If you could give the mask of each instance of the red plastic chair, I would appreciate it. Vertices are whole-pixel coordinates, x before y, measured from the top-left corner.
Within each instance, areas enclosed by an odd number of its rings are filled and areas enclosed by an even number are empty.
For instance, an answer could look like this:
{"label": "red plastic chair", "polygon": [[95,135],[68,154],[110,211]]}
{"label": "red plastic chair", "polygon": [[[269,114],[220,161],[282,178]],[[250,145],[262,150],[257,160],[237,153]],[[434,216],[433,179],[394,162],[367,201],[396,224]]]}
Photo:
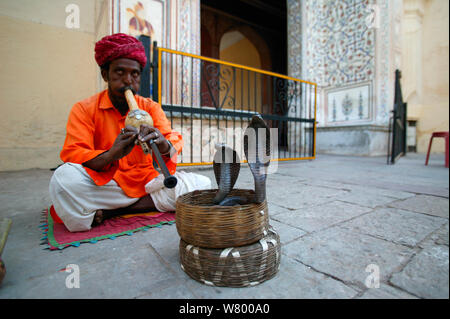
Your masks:
{"label": "red plastic chair", "polygon": [[431,147],[433,138],[437,137],[444,138],[445,140],[445,167],[449,168],[449,133],[447,130],[446,132],[442,131],[443,132],[433,132],[431,137],[430,140],[427,154],[426,161],[425,165],[429,165],[428,164],[430,153]]}

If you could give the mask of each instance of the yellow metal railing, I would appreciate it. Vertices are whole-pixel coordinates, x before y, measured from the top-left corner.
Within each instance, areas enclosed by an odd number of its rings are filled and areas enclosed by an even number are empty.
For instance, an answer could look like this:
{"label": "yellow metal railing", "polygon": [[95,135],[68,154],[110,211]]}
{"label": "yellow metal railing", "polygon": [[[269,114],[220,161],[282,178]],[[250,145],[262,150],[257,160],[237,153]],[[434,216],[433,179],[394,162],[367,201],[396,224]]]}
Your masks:
{"label": "yellow metal railing", "polygon": [[[245,70],[250,80],[250,74],[254,74],[255,84],[258,78],[261,82],[273,83],[283,81],[286,83],[284,88],[280,89],[285,96],[283,101],[277,104],[287,104],[289,99],[297,101],[294,107],[296,116],[292,117],[288,116],[285,117],[271,113],[262,114],[264,118],[271,120],[277,123],[283,123],[285,130],[288,125],[300,125],[301,135],[297,134],[297,127],[295,133],[294,140],[300,136],[305,139],[305,145],[300,144],[299,148],[309,145],[310,149],[309,153],[298,156],[286,156],[273,158],[272,161],[305,160],[315,159],[316,155],[316,127],[317,105],[317,84],[315,83],[268,71],[211,58],[173,50],[165,48],[157,48],[158,52],[157,58],[158,60],[158,101],[166,112],[177,112],[182,114],[191,114],[191,125],[193,121],[193,116],[199,116],[202,122],[204,117],[210,116],[210,121],[212,116],[227,118],[234,118],[241,115],[241,121],[247,113],[247,119],[251,117],[250,113],[255,111],[259,113],[256,106],[256,96],[255,99],[255,110],[245,110],[243,105],[238,105],[238,110],[234,104],[232,109],[216,105],[217,116],[213,115],[215,111],[211,111],[211,107],[202,106],[201,102],[196,105],[181,103],[178,101],[168,101],[168,97],[163,102],[163,81],[169,81],[166,87],[176,88],[178,84],[174,82],[185,80],[178,78],[174,79],[173,73],[182,74],[187,71],[185,70],[190,68],[191,76],[190,85],[191,101],[198,100],[193,91],[194,82],[202,82],[194,84],[202,90],[201,85],[207,84],[208,80],[204,78],[203,74],[205,65],[215,65],[216,69],[230,68],[229,73],[233,72],[235,79],[238,72],[241,76]],[[212,158],[210,155],[209,160],[205,161],[184,160],[178,164],[182,166],[199,165],[207,165],[212,164]],[[185,62],[174,62],[167,58],[163,62],[163,54],[165,55],[183,59],[184,58],[190,59],[190,64]],[[296,111],[300,106],[305,108],[306,116],[299,116]],[[176,67],[172,65],[167,73],[163,75],[163,69],[167,68],[167,64],[178,64]],[[309,136],[310,141],[306,142],[306,137],[304,137],[311,128],[313,136]],[[215,81],[219,83],[223,79],[217,80],[221,76],[219,71],[216,75]],[[196,67],[199,71],[196,77],[191,74]],[[234,88],[235,95],[231,100],[236,102],[236,88]],[[192,140],[193,130],[191,126],[191,136],[187,137]],[[266,94],[266,92],[262,92],[263,85],[261,85],[261,94]],[[273,91],[271,97],[273,97],[277,92]],[[293,147],[287,143],[284,147]],[[191,160],[193,151],[191,142]],[[262,79],[266,76],[270,81]],[[292,132],[288,132],[291,134],[290,139],[292,138]],[[260,97],[261,105],[263,99]],[[297,142],[293,143],[296,147]],[[256,94],[256,86],[254,90]],[[296,151],[294,155],[298,155]],[[173,70],[177,68],[180,70]]]}

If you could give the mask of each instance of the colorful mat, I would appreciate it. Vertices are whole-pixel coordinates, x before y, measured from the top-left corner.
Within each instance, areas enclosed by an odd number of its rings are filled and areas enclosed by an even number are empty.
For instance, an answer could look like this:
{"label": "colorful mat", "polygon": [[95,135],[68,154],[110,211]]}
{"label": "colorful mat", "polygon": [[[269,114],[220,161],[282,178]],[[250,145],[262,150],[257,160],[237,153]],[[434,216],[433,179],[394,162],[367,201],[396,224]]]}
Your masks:
{"label": "colorful mat", "polygon": [[42,230],[44,237],[41,238],[41,245],[46,245],[45,249],[55,250],[65,248],[71,246],[77,247],[83,243],[95,243],[100,240],[107,239],[114,239],[119,236],[127,235],[131,235],[135,232],[140,231],[145,231],[154,227],[162,227],[162,225],[170,225],[175,223],[175,213],[167,213],[155,212],[129,215],[125,215],[105,220],[99,225],[88,231],[82,232],[70,232],[59,219],[55,213],[53,207],[49,207],[42,212],[41,224],[39,226]]}

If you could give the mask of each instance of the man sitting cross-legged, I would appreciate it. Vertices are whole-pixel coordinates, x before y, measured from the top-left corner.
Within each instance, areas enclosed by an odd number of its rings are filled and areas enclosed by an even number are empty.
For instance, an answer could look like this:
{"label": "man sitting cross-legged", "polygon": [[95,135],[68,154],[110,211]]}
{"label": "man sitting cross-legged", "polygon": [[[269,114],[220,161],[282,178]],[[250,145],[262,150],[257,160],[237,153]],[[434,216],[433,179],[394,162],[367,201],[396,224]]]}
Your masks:
{"label": "man sitting cross-legged", "polygon": [[[170,123],[160,105],[150,99],[135,95],[139,108],[149,113],[153,120],[153,126],[141,125],[140,131],[133,127],[123,125],[129,109],[123,89],[130,86],[135,93],[139,90],[141,72],[146,63],[145,51],[141,43],[133,37],[120,33],[105,37],[95,44],[95,58],[101,69],[102,78],[108,83],[108,89],[75,104],[71,110],[67,124],[67,135],[60,156],[65,163],[54,172],[49,187],[52,203],[58,216],[70,231],[85,231],[100,223],[106,218],[123,214],[156,211],[174,211],[176,198],[185,193],[198,189],[208,189],[212,187],[209,178],[198,174],[182,172],[176,172],[176,159],[183,145],[181,134],[172,130]],[[153,166],[152,155],[145,155],[137,140],[147,142],[154,140],[170,173],[178,178],[177,186],[171,189],[165,188],[163,184],[164,177]]]}

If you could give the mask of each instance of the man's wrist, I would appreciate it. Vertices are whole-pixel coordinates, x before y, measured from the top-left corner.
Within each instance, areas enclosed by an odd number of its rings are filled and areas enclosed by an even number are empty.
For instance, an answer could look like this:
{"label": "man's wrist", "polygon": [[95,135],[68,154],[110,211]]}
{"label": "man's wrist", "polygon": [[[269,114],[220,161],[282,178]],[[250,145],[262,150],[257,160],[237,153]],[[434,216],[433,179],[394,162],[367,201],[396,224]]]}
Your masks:
{"label": "man's wrist", "polygon": [[116,160],[114,159],[114,155],[109,151],[111,150],[107,150],[94,158],[90,160],[83,163],[83,166],[87,167],[95,171],[101,172],[107,170]]}
{"label": "man's wrist", "polygon": [[172,143],[168,140],[166,140],[167,144],[168,144],[168,148],[166,152],[161,152],[161,155],[164,156],[169,156],[173,148],[173,147]]}
{"label": "man's wrist", "polygon": [[110,148],[109,150],[102,154],[105,161],[109,164],[117,160],[118,160],[114,154],[111,150]]}

